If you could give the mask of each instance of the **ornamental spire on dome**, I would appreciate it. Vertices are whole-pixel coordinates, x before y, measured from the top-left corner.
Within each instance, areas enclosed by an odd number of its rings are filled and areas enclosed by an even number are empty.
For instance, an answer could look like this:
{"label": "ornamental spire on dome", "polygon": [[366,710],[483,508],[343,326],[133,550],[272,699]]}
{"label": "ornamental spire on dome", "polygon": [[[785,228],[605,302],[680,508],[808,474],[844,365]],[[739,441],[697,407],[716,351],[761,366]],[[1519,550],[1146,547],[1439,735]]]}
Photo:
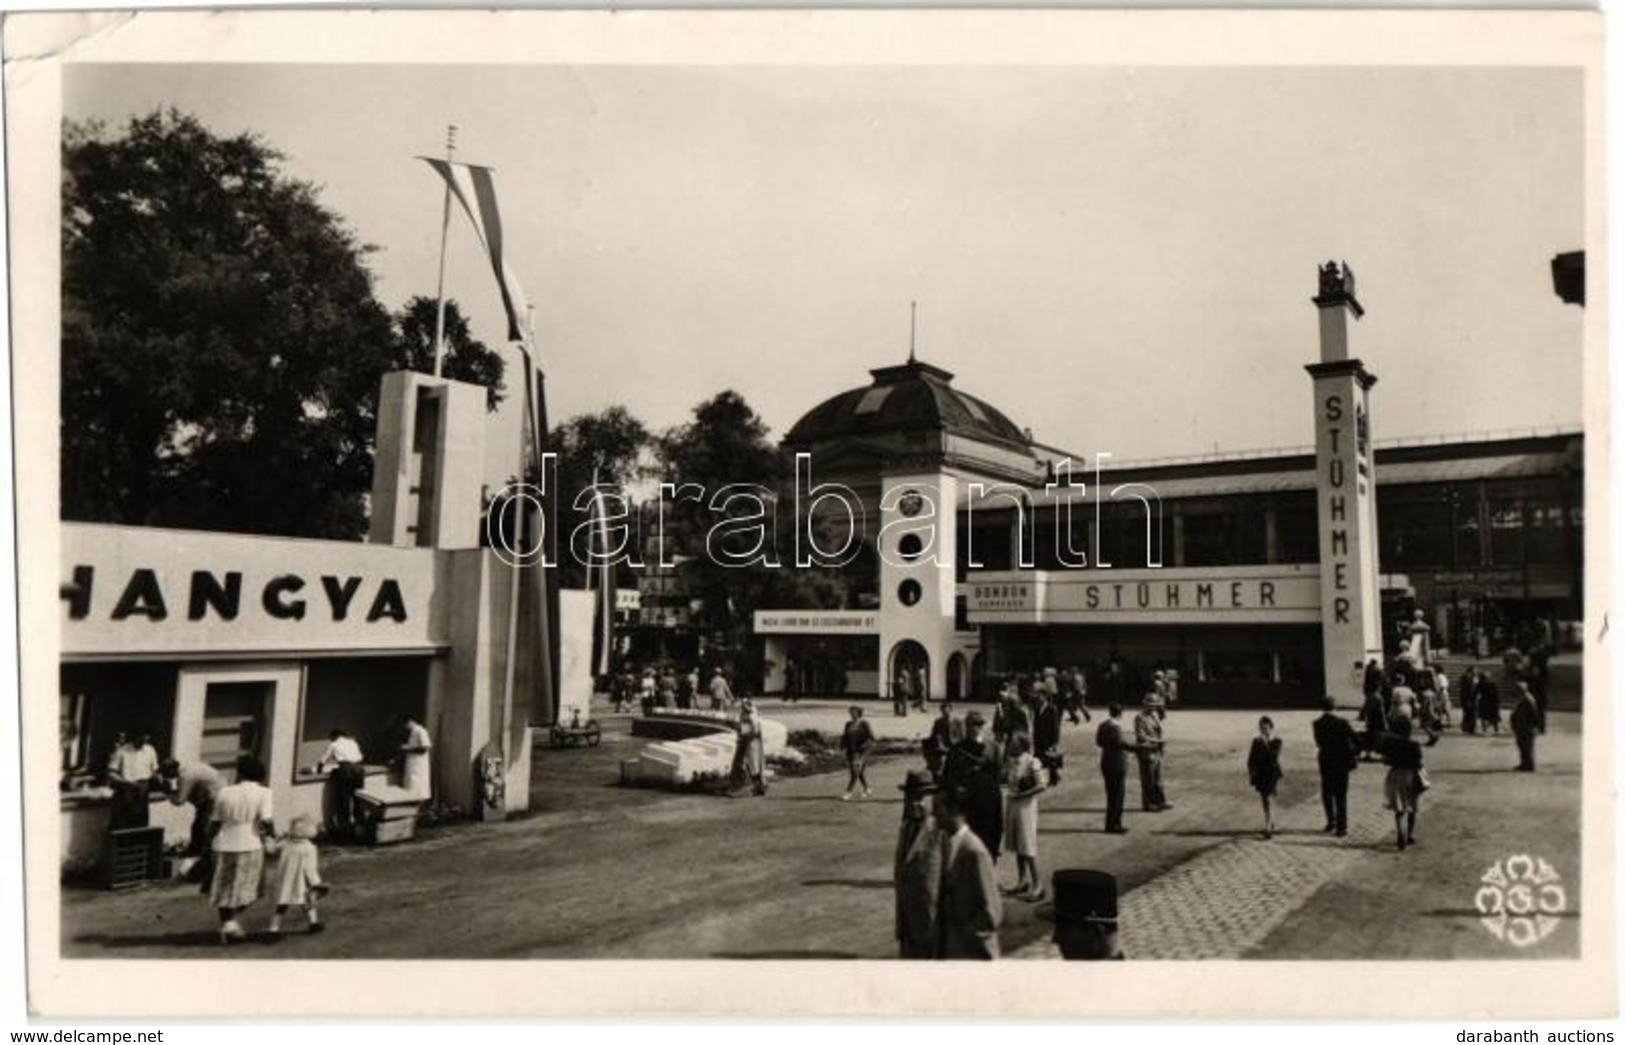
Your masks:
{"label": "ornamental spire on dome", "polygon": [[911,300],[910,341],[908,361],[910,365],[916,363],[915,345],[916,323],[916,314],[917,302]]}

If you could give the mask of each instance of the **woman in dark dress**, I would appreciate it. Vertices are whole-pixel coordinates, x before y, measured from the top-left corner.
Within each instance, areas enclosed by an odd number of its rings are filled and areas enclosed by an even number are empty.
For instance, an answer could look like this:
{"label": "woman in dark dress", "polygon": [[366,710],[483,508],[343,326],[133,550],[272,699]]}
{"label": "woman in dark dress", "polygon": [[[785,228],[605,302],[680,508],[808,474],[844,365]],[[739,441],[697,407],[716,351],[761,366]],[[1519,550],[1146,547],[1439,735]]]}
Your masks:
{"label": "woman in dark dress", "polygon": [[1272,801],[1282,775],[1280,764],[1281,739],[1274,735],[1273,720],[1266,715],[1259,720],[1259,734],[1253,738],[1247,764],[1250,785],[1260,794],[1264,818],[1264,836],[1267,840],[1273,836],[1273,818]]}
{"label": "woman in dark dress", "polygon": [[1410,738],[1410,722],[1401,718],[1394,723],[1393,732],[1384,740],[1384,761],[1390,766],[1385,782],[1385,805],[1394,811],[1398,849],[1402,851],[1409,845],[1415,845],[1414,833],[1420,796],[1425,788],[1423,773],[1423,755],[1421,746]]}

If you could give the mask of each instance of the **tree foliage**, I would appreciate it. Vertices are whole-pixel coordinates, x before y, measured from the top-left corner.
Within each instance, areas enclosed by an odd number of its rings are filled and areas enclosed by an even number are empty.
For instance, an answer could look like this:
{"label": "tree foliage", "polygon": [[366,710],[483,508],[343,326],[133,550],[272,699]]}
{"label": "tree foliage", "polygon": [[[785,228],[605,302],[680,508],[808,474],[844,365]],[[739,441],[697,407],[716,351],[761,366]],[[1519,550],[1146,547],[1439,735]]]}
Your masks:
{"label": "tree foliage", "polygon": [[[615,405],[595,413],[576,416],[553,429],[546,448],[558,455],[555,523],[564,541],[581,525],[591,520],[591,503],[582,500],[583,508],[574,507],[593,482],[629,490],[644,473],[644,456],[652,441],[647,427],[623,406]],[[585,570],[577,556],[566,551],[560,555],[561,583],[570,588],[584,584]],[[635,584],[635,577],[623,569],[620,583]],[[622,525],[636,529],[636,520],[628,519]]]}
{"label": "tree foliage", "polygon": [[[422,299],[410,303],[397,324],[375,297],[365,248],[339,216],[321,204],[315,187],[282,173],[282,156],[255,135],[217,136],[192,117],[169,109],[133,119],[115,136],[98,124],[67,125],[63,153],[62,515],[67,519],[337,538],[358,537],[364,529],[379,378],[394,365],[422,363]],[[500,360],[470,339],[460,316],[448,308],[457,364],[473,380],[500,379]]]}
{"label": "tree foliage", "polygon": [[[655,441],[661,481],[674,484],[693,483],[705,491],[704,501],[680,500],[668,506],[669,528],[679,553],[689,557],[681,569],[685,588],[703,604],[699,624],[709,635],[718,655],[731,658],[746,685],[761,685],[755,674],[760,665],[759,643],[752,629],[756,610],[775,608],[842,608],[850,606],[859,591],[873,592],[878,567],[870,544],[865,543],[847,567],[795,567],[795,532],[804,521],[795,515],[793,461],[769,439],[767,426],[740,395],[730,389],[695,407],[693,421],[665,432]],[[729,535],[707,548],[708,535],[724,518],[754,509],[748,501],[737,502],[732,512],[714,510],[712,498],[729,486],[757,488],[768,502],[769,514],[764,522],[767,556],[749,566],[723,565],[710,553],[715,547],[744,552],[758,541],[758,535],[746,532]],[[839,548],[846,531],[822,517],[811,524],[821,548]]]}
{"label": "tree foliage", "polygon": [[[493,410],[505,399],[505,365],[501,356],[473,337],[467,321],[453,299],[445,302],[443,376],[450,379],[486,386],[488,409]],[[438,307],[435,298],[414,295],[394,318],[397,338],[393,363],[398,367],[432,374],[434,367],[434,346]]]}

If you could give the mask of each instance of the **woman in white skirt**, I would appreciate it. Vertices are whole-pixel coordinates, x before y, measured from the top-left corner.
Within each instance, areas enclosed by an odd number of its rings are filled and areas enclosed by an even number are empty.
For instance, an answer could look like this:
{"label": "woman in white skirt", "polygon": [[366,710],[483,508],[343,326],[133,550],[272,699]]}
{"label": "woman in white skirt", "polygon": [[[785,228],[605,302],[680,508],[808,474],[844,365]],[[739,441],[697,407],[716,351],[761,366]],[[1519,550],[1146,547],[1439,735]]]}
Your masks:
{"label": "woman in white skirt", "polygon": [[1005,847],[1016,854],[1019,881],[1008,892],[1016,898],[1035,902],[1044,898],[1044,891],[1038,865],[1038,795],[1044,789],[1037,762],[1031,753],[1028,734],[1018,732],[1012,734],[1006,746],[1005,781],[1007,789],[1005,827]]}
{"label": "woman in white skirt", "polygon": [[267,773],[264,764],[248,755],[237,760],[235,782],[219,789],[213,811],[214,833],[210,847],[215,855],[215,868],[209,896],[220,917],[222,944],[244,941],[247,935],[237,919],[240,912],[259,899],[264,868],[264,836],[274,833],[272,792],[265,784]]}
{"label": "woman in white skirt", "polygon": [[281,939],[283,917],[291,906],[304,906],[309,933],[323,932],[324,926],[319,917],[316,900],[328,890],[320,876],[316,826],[312,817],[301,815],[293,820],[287,836],[277,844],[278,858],[273,879],[277,905],[269,927],[272,941]]}
{"label": "woman in white skirt", "polygon": [[1398,850],[1403,851],[1407,846],[1416,844],[1415,829],[1420,795],[1429,787],[1424,771],[1422,747],[1410,737],[1410,722],[1401,718],[1394,725],[1392,734],[1385,739],[1383,754],[1384,760],[1390,767],[1385,780],[1385,806],[1394,812]]}

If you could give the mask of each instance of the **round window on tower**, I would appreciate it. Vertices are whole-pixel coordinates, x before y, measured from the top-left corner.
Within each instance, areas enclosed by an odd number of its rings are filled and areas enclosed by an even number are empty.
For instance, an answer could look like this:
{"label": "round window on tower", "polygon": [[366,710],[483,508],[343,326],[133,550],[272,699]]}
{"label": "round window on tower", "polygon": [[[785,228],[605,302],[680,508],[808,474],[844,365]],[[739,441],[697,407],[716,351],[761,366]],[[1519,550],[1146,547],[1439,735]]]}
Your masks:
{"label": "round window on tower", "polygon": [[919,557],[923,550],[923,542],[917,534],[910,533],[902,536],[898,543],[898,552],[905,561],[912,561]]}
{"label": "round window on tower", "polygon": [[923,593],[921,586],[917,580],[907,579],[900,583],[897,593],[900,601],[906,606],[912,606],[918,603]]}

